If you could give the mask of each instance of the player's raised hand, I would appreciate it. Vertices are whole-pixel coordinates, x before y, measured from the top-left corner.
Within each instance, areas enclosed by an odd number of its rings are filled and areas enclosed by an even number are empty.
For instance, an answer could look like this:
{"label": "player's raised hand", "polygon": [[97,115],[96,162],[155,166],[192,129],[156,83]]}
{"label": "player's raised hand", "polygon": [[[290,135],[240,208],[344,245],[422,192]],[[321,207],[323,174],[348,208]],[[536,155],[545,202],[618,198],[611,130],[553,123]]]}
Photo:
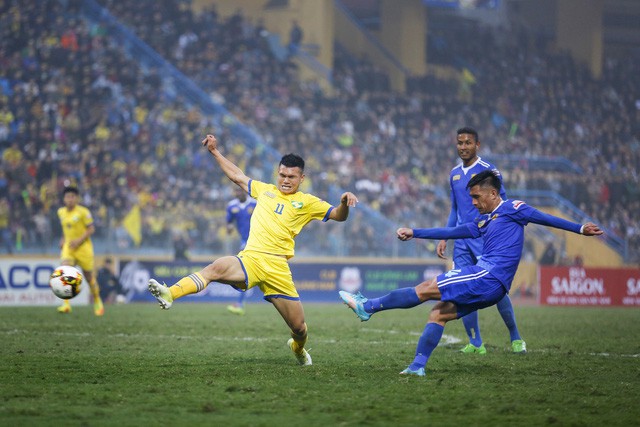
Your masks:
{"label": "player's raised hand", "polygon": [[399,228],[397,231],[397,236],[401,241],[405,241],[409,240],[413,238],[413,229],[409,228]]}
{"label": "player's raised hand", "polygon": [[217,140],[215,136],[211,134],[209,134],[202,140],[202,145],[206,147],[207,148],[209,152],[213,153],[217,148]]}
{"label": "player's raised hand", "polygon": [[596,224],[590,222],[583,224],[583,227],[582,234],[586,236],[592,236],[601,235],[605,232],[599,228]]}
{"label": "player's raised hand", "polygon": [[346,192],[342,194],[341,198],[341,202],[343,205],[347,205],[349,207],[355,207],[358,202],[358,201],[357,197],[352,193],[350,192]]}

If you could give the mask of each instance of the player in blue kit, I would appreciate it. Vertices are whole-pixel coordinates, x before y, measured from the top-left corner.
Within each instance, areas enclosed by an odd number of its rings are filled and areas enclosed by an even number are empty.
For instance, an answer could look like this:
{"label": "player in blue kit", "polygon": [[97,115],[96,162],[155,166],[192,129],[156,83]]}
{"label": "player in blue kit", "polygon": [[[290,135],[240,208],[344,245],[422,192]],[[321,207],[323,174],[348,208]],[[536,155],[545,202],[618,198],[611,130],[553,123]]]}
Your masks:
{"label": "player in blue kit", "polygon": [[[478,156],[477,151],[480,146],[480,142],[477,131],[469,127],[464,127],[457,130],[457,152],[462,162],[451,170],[449,182],[450,188],[451,209],[447,223],[447,227],[452,227],[473,221],[477,217],[478,213],[469,196],[466,186],[472,177],[485,170],[493,170],[502,183],[502,177],[495,167]],[[483,240],[479,239],[455,239],[453,254],[453,269],[458,269],[476,264],[482,255]],[[526,353],[526,342],[521,339],[516,322],[513,308],[509,295],[505,297],[495,305],[509,331],[512,349],[513,353]],[[487,354],[480,332],[477,310],[461,318],[470,342],[459,351],[463,353],[472,353]],[[436,253],[441,258],[445,260],[446,240],[442,240],[438,243]],[[508,199],[503,186],[499,193],[502,199]]]}
{"label": "player in blue kit", "polygon": [[418,342],[414,361],[400,374],[424,376],[426,363],[442,337],[445,323],[460,318],[472,312],[498,303],[509,291],[521,257],[524,241],[524,226],[531,222],[591,236],[604,234],[594,223],[578,224],[544,213],[517,200],[504,200],[500,197],[501,183],[497,175],[489,169],[473,177],[467,185],[472,200],[480,215],[472,222],[453,227],[425,229],[401,228],[397,230],[398,239],[405,241],[413,238],[442,239],[484,238],[482,256],[475,265],[449,271],[414,287],[398,289],[382,297],[369,300],[359,293],[354,295],[340,290],[340,297],[356,314],[363,321],[369,320],[372,314],[384,310],[414,307],[428,300],[439,300],[431,310],[428,322]]}
{"label": "player in blue kit", "polygon": [[[240,236],[240,251],[244,250],[249,236],[251,217],[256,206],[256,200],[248,197],[247,193],[238,187],[234,191],[235,198],[228,203],[226,213],[227,232],[232,234],[235,223],[235,228]],[[238,301],[234,304],[227,306],[227,310],[234,314],[245,315],[244,301],[246,297],[246,291],[238,289],[240,293]]]}

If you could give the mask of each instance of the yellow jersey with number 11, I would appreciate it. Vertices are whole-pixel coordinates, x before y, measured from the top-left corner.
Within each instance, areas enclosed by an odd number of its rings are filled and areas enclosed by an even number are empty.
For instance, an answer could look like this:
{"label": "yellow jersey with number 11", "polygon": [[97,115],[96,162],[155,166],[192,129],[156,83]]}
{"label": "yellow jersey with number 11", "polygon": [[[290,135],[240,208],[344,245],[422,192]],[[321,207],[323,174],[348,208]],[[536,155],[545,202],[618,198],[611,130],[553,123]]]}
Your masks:
{"label": "yellow jersey with number 11", "polygon": [[313,195],[304,193],[299,191],[289,195],[282,194],[274,184],[268,184],[251,179],[248,184],[249,190],[249,195],[257,200],[257,205],[250,220],[250,232],[245,251],[254,251],[279,255],[283,255],[289,258],[294,256],[295,238],[306,224],[313,220],[327,221],[333,206],[327,202]]}

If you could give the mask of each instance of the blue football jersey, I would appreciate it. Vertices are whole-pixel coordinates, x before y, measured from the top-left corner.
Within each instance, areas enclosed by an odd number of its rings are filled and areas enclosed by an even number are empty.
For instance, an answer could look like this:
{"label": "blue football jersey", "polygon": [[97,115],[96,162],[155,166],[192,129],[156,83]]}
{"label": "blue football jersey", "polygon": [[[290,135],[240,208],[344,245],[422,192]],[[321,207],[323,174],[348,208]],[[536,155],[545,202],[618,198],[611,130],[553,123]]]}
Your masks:
{"label": "blue football jersey", "polygon": [[227,224],[235,223],[235,226],[241,238],[242,246],[243,248],[246,243],[249,235],[251,217],[256,206],[256,200],[249,197],[244,202],[240,202],[238,199],[234,199],[228,203],[226,211],[226,220]]}
{"label": "blue football jersey", "polygon": [[[450,185],[450,194],[451,208],[449,217],[447,223],[447,227],[452,227],[466,223],[473,222],[475,218],[479,215],[478,210],[473,206],[469,191],[466,187],[471,178],[477,174],[487,169],[495,171],[502,184],[502,177],[497,168],[480,157],[470,166],[465,168],[461,162],[451,170],[449,179]],[[458,268],[475,264],[482,254],[482,248],[483,244],[481,239],[457,239],[454,244],[453,259],[455,268]],[[500,195],[503,200],[506,199],[506,193],[503,186],[501,188]]]}
{"label": "blue football jersey", "polygon": [[524,242],[524,227],[530,222],[574,232],[579,234],[582,225],[565,220],[542,212],[518,200],[503,200],[497,208],[491,213],[477,216],[473,223],[468,223],[452,228],[414,229],[414,237],[431,239],[468,238],[483,239],[482,256],[478,261],[476,265],[488,271],[496,278],[509,290],[520,261]]}
{"label": "blue football jersey", "polygon": [[[452,227],[473,221],[479,214],[477,209],[473,206],[471,197],[469,195],[469,191],[466,187],[472,177],[488,169],[497,173],[502,184],[502,177],[498,170],[491,164],[478,157],[477,161],[472,165],[467,168],[463,167],[462,162],[451,170],[449,179],[450,185],[451,212],[447,224],[448,227]],[[503,186],[502,187],[500,193],[501,197],[504,201],[507,197]]]}

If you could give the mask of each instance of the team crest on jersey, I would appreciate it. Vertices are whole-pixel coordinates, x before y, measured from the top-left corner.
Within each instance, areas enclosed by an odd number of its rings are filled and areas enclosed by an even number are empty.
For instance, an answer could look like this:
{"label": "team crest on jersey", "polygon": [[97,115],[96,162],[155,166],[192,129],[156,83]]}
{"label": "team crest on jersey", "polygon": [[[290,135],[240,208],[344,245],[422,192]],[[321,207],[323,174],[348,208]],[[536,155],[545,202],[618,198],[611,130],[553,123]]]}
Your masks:
{"label": "team crest on jersey", "polygon": [[452,181],[456,181],[461,179],[461,177],[458,173],[457,175],[454,175],[452,179]]}
{"label": "team crest on jersey", "polygon": [[264,192],[264,195],[268,197],[273,199],[274,198],[276,197],[275,194],[272,193],[268,191]]}
{"label": "team crest on jersey", "polygon": [[496,213],[497,214],[495,214],[489,219],[493,220],[495,219],[500,215]]}
{"label": "team crest on jersey", "polygon": [[478,228],[482,228],[486,223],[486,220],[482,220],[478,222]]}
{"label": "team crest on jersey", "polygon": [[234,213],[235,214],[239,212],[239,208],[235,207],[231,209],[231,213]]}
{"label": "team crest on jersey", "polygon": [[525,205],[525,202],[517,200],[513,200],[512,203],[515,210],[517,210],[523,205]]}
{"label": "team crest on jersey", "polygon": [[253,207],[249,207],[247,210],[248,213],[251,214],[253,213],[254,209]]}
{"label": "team crest on jersey", "polygon": [[297,209],[301,209],[303,206],[303,202],[293,201],[291,203],[294,208]]}

